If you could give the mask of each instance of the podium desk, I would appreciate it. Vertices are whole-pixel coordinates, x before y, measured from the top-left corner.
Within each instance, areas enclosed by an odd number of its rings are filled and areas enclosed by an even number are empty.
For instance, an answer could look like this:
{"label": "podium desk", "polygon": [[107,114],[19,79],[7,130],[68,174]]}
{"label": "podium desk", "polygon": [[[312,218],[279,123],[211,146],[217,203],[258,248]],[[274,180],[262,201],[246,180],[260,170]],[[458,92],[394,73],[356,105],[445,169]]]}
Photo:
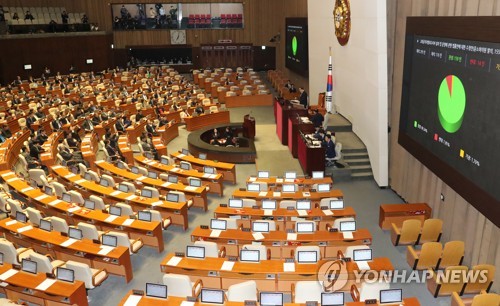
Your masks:
{"label": "podium desk", "polygon": [[381,204],[379,211],[379,225],[382,229],[386,230],[390,230],[392,225],[390,224],[395,223],[397,227],[401,227],[405,220],[415,219],[419,220],[423,223],[425,220],[430,218],[432,213],[432,208],[426,203],[415,203],[413,204]]}
{"label": "podium desk", "polygon": [[298,158],[298,142],[299,140],[297,136],[301,132],[307,134],[314,133],[315,129],[313,123],[309,121],[304,123],[301,117],[295,116],[291,116],[293,117],[288,118],[288,146],[291,153],[294,158]]}
{"label": "podium desk", "polygon": [[267,233],[260,233],[265,237],[262,239],[256,239],[253,232],[248,232],[237,229],[229,229],[221,231],[219,237],[212,237],[212,229],[203,229],[197,226],[191,234],[191,239],[193,242],[199,240],[216,242],[219,247],[224,246],[226,249],[227,256],[239,256],[240,251],[244,245],[257,241],[268,248],[271,254],[271,259],[283,259],[292,257],[290,252],[298,246],[303,246],[310,245],[319,246],[322,259],[337,259],[337,255],[339,250],[345,253],[347,246],[367,245],[371,245],[372,241],[372,237],[370,233],[367,229],[359,229],[353,233],[353,239],[346,240],[341,232],[329,232],[324,230],[320,230],[310,234],[306,234],[296,233],[296,239],[292,241],[291,235],[282,230],[271,231]]}
{"label": "podium desk", "polygon": [[157,210],[161,213],[163,217],[171,217],[172,224],[182,226],[185,231],[188,227],[187,210],[187,202],[181,202],[177,203],[151,198],[144,198],[131,193],[127,193],[116,190],[112,187],[105,187],[100,185],[93,181],[88,181],[84,179],[79,175],[75,175],[66,168],[58,165],[51,168],[53,173],[59,177],[59,181],[67,186],[79,186],[80,188],[79,192],[84,196],[89,194],[93,194],[104,197],[108,201],[113,203],[122,202],[130,204],[135,211],[142,210],[148,208]]}
{"label": "podium desk", "polygon": [[259,178],[254,176],[250,176],[246,181],[247,183],[256,182],[263,182],[268,184],[268,186],[280,186],[284,184],[290,184],[292,183],[300,185],[311,188],[315,184],[333,184],[333,181],[331,177],[325,177],[321,179],[308,178],[286,179],[281,178],[277,177],[263,178]]}
{"label": "podium desk", "polygon": [[184,161],[190,162],[194,168],[200,171],[203,171],[203,167],[206,166],[216,168],[217,172],[222,173],[223,175],[223,180],[236,184],[236,171],[235,164],[231,163],[222,162],[211,160],[204,160],[191,155],[186,155],[179,152],[174,152],[170,154],[174,159],[178,159]]}
{"label": "podium desk", "polygon": [[20,179],[15,179],[18,177],[12,172],[4,172],[1,175],[4,180],[9,181],[7,186],[17,192],[20,196],[24,197],[39,210],[49,216],[57,216],[66,220],[68,224],[75,225],[79,222],[89,222],[93,224],[100,230],[115,230],[127,233],[129,237],[134,239],[141,238],[144,244],[149,246],[158,248],[158,252],[162,252],[164,248],[163,234],[160,222],[156,221],[149,222],[137,220],[134,220],[130,223],[128,216],[110,217],[111,215],[106,212],[98,210],[88,210],[77,205],[60,200],[55,196],[48,196],[39,189],[30,187],[26,182]]}
{"label": "podium desk", "polygon": [[343,194],[341,190],[331,190],[328,192],[314,192],[304,191],[292,192],[288,193],[268,191],[256,192],[251,191],[235,190],[232,196],[235,198],[240,198],[255,199],[259,204],[262,199],[274,199],[278,201],[285,200],[295,200],[306,199],[310,200],[315,206],[319,205],[321,198],[328,198],[332,197],[337,198],[342,198]]}
{"label": "podium desk", "polygon": [[222,174],[219,173],[211,175],[203,173],[193,169],[191,170],[183,170],[176,166],[178,165],[165,165],[155,160],[148,159],[143,156],[134,156],[134,160],[140,164],[148,168],[163,172],[167,172],[169,175],[173,175],[178,176],[179,179],[183,184],[188,185],[188,177],[193,177],[201,179],[203,183],[203,185],[207,185],[210,189],[207,193],[213,193],[217,194],[222,197],[223,191]]}
{"label": "podium desk", "polygon": [[302,133],[299,132],[297,135],[297,149],[299,162],[303,170],[307,175],[311,176],[313,171],[325,171],[325,150],[322,146],[318,147],[310,146],[304,138]]}
{"label": "podium desk", "polygon": [[[416,297],[411,297],[409,298],[404,298],[403,301],[402,305],[405,306],[419,306],[421,305],[419,301]],[[348,302],[344,305],[347,306],[364,306],[366,305],[365,302]],[[393,304],[383,304],[378,303],[374,304],[371,304],[376,306],[383,305],[399,305],[399,303]]]}
{"label": "podium desk", "polygon": [[[84,283],[80,281],[76,281],[72,283],[57,280],[45,290],[36,288],[48,279],[45,273],[40,273],[34,274],[16,270],[15,274],[5,279],[6,286],[2,286],[8,299],[15,301],[21,299],[28,302],[41,305],[54,306],[72,305],[87,306],[88,302]],[[5,263],[0,266],[0,274],[14,270],[10,264]]]}
{"label": "podium desk", "polygon": [[[161,261],[161,271],[165,273],[171,273],[188,275],[193,282],[198,279],[202,280],[204,287],[220,289],[227,289],[231,285],[249,280],[256,281],[258,290],[263,291],[278,291],[291,292],[291,286],[298,281],[318,281],[318,272],[323,264],[333,261],[324,260],[311,264],[301,264],[295,263],[293,272],[284,270],[285,260],[266,260],[255,263],[235,262],[233,267],[229,270],[223,270],[222,267],[227,260],[226,258],[212,258],[198,259],[182,257],[176,265],[169,264],[169,262],[176,254],[170,253]],[[341,263],[344,268],[342,273],[347,280],[346,284],[340,291],[349,291],[351,286],[356,281],[354,272],[359,270],[355,262],[342,262]],[[369,263],[370,269],[374,271],[393,271],[394,267],[388,258],[376,258]]]}
{"label": "podium desk", "polygon": [[213,125],[220,124],[230,123],[230,115],[229,111],[220,111],[215,113],[207,114],[203,114],[199,116],[195,117],[187,117],[183,119],[186,124],[186,131],[192,131]]}
{"label": "podium desk", "polygon": [[213,215],[217,218],[232,218],[240,217],[237,220],[238,226],[242,225],[244,227],[251,228],[251,221],[261,220],[266,218],[274,220],[280,229],[295,229],[295,218],[301,218],[318,222],[320,229],[324,229],[328,222],[331,226],[334,220],[338,218],[351,217],[356,218],[356,213],[352,207],[345,207],[344,209],[334,210],[328,210],[324,211],[317,207],[313,208],[307,212],[306,210],[307,215],[304,215],[296,209],[290,210],[283,208],[279,208],[275,210],[265,210],[248,207],[240,208],[235,208],[219,206],[215,210]]}
{"label": "podium desk", "polygon": [[22,247],[30,247],[42,254],[49,254],[57,259],[65,261],[71,260],[88,264],[90,267],[98,269],[105,269],[108,273],[125,277],[127,284],[133,277],[133,273],[129,249],[122,246],[118,246],[112,249],[109,253],[105,254],[101,253],[101,245],[87,239],[77,240],[70,244],[68,238],[55,231],[48,232],[41,229],[32,227],[26,231],[26,227],[30,225],[29,223],[22,223],[7,218],[0,221],[0,231],[2,231],[6,239]]}
{"label": "podium desk", "polygon": [[276,131],[279,138],[283,146],[284,145],[288,145],[288,118],[299,115],[300,116],[307,116],[307,109],[301,108],[297,108],[293,107],[291,102],[286,100],[282,103],[278,101],[275,102],[276,108]]}
{"label": "podium desk", "polygon": [[[243,129],[243,137],[254,139],[256,134],[256,129],[255,125],[256,125],[255,117],[251,117],[251,116],[252,115],[248,114],[244,116]],[[272,103],[273,99],[271,97],[271,105]]]}

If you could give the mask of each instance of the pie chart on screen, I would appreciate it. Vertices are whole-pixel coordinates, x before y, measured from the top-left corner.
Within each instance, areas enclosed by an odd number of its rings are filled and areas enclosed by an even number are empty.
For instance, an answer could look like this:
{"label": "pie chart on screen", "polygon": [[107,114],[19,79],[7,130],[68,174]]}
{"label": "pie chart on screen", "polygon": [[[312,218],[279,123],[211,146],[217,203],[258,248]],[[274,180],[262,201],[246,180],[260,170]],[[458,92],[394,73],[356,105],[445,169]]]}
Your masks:
{"label": "pie chart on screen", "polygon": [[447,75],[442,81],[439,88],[438,97],[438,115],[440,123],[444,130],[449,133],[454,133],[458,131],[462,124],[465,112],[466,102],[466,93],[462,82],[456,75]]}

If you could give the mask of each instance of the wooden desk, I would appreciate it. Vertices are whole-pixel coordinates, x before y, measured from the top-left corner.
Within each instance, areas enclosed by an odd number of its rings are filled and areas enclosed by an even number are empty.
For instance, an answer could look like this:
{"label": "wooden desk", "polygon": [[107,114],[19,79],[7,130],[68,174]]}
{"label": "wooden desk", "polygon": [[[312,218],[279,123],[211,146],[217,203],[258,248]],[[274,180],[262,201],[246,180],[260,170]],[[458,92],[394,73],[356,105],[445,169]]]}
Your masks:
{"label": "wooden desk", "polygon": [[[80,281],[76,281],[72,283],[57,280],[44,291],[36,288],[48,278],[44,273],[39,273],[35,274],[19,271],[3,281],[8,284],[3,288],[7,297],[13,301],[22,300],[37,304],[51,306],[74,305],[84,306],[88,305],[87,297],[84,283]],[[12,265],[5,263],[0,266],[0,275],[12,269]],[[25,289],[28,289],[32,292],[26,292]]]}
{"label": "wooden desk", "polygon": [[198,227],[193,230],[191,237],[192,242],[199,240],[216,242],[219,246],[225,246],[227,254],[226,256],[238,256],[243,245],[250,244],[255,241],[259,241],[263,245],[270,249],[272,259],[283,259],[292,257],[290,252],[298,246],[311,245],[319,246],[322,259],[337,259],[337,254],[339,250],[345,253],[347,246],[367,245],[371,245],[372,241],[372,237],[369,231],[365,229],[359,229],[353,233],[353,239],[345,240],[342,233],[338,232],[330,232],[323,230],[317,231],[311,234],[297,234],[297,240],[292,240],[288,239],[288,234],[282,230],[271,231],[268,233],[262,233],[265,239],[259,240],[254,239],[252,232],[247,232],[237,229],[228,229],[221,232],[218,238],[211,237],[212,230]]}
{"label": "wooden desk", "polygon": [[[406,306],[419,306],[421,305],[419,301],[416,297],[412,297],[410,298],[404,298],[403,301],[403,305]],[[348,302],[344,305],[347,306],[364,306],[366,305],[365,302]],[[381,305],[387,305],[385,304],[381,304],[377,303],[371,305],[377,305],[375,306]],[[388,304],[391,305],[396,305],[394,304]]]}
{"label": "wooden desk", "polygon": [[26,247],[30,247],[42,254],[51,254],[54,258],[66,261],[71,260],[88,264],[90,266],[97,269],[105,269],[109,273],[120,276],[124,276],[127,283],[133,278],[133,274],[129,249],[125,247],[121,246],[116,247],[108,253],[104,255],[98,254],[101,250],[101,245],[86,239],[78,240],[68,246],[64,246],[64,243],[70,238],[62,236],[59,232],[54,231],[48,232],[38,228],[34,228],[18,233],[18,230],[28,225],[7,218],[0,221],[0,229],[8,240],[20,246]]}
{"label": "wooden desk", "polygon": [[44,143],[42,146],[45,151],[45,152],[41,153],[40,156],[41,163],[48,167],[49,167],[55,164],[56,155],[58,151],[57,147],[59,143],[59,140],[63,138],[63,132],[55,132],[51,133],[48,139]]}
{"label": "wooden desk", "polygon": [[129,143],[133,144],[137,143],[137,137],[141,136],[144,131],[145,133],[144,126],[146,125],[147,121],[144,117],[140,122],[136,122],[136,123],[126,128],[126,133],[128,137]]}
{"label": "wooden desk", "polygon": [[235,164],[215,161],[211,160],[203,160],[191,155],[185,155],[179,152],[174,152],[170,154],[174,159],[178,159],[184,161],[190,162],[195,169],[202,171],[204,166],[214,167],[218,172],[223,174],[223,180],[236,184],[236,171]]}
{"label": "wooden desk", "polygon": [[273,98],[272,94],[257,94],[255,95],[228,96],[225,97],[225,103],[227,108],[237,107],[241,107],[264,106],[271,106],[273,103]]}
{"label": "wooden desk", "polygon": [[98,146],[99,138],[98,140],[98,135],[95,133],[87,133],[82,140],[81,145],[81,150],[83,158],[89,163],[91,170],[96,171],[97,171],[97,169],[95,165],[96,157],[96,151]]}
{"label": "wooden desk", "polygon": [[166,145],[172,140],[176,138],[179,134],[178,128],[179,124],[180,121],[176,121],[175,123],[167,125],[168,126],[163,126],[157,129],[158,134],[160,135],[163,142]]}
{"label": "wooden desk", "polygon": [[312,171],[325,171],[325,149],[322,147],[310,147],[302,136],[300,131],[297,136],[297,146],[298,158],[301,166],[304,172],[310,176],[312,175]]}
{"label": "wooden desk", "polygon": [[291,153],[294,158],[298,158],[298,142],[299,140],[297,136],[301,131],[306,134],[315,132],[314,124],[311,122],[304,123],[303,121],[295,116],[293,116],[288,118],[288,146]]}
{"label": "wooden desk", "polygon": [[230,115],[229,111],[220,111],[213,113],[209,114],[205,114],[195,117],[187,117],[183,119],[186,124],[186,131],[193,131],[205,127],[218,124],[230,123]]}
{"label": "wooden desk", "polygon": [[50,169],[61,179],[59,181],[69,187],[80,186],[81,188],[80,193],[84,193],[85,190],[89,193],[104,197],[108,201],[113,203],[122,202],[130,204],[135,211],[141,210],[147,208],[158,210],[162,215],[164,217],[171,217],[173,224],[182,226],[185,231],[188,227],[187,208],[187,202],[182,202],[176,203],[150,198],[144,198],[130,193],[126,193],[116,190],[112,187],[104,187],[92,181],[88,181],[84,179],[79,175],[72,174],[68,169],[61,166],[54,166]]}
{"label": "wooden desk", "polygon": [[155,160],[150,160],[143,156],[134,156],[134,160],[140,164],[149,168],[164,172],[168,172],[169,174],[178,176],[179,180],[188,185],[187,177],[193,177],[201,179],[203,181],[203,185],[207,185],[211,189],[207,192],[217,194],[222,197],[223,191],[222,174],[218,173],[218,174],[211,175],[205,174],[196,170],[183,170],[179,168],[175,165],[165,165]]}
{"label": "wooden desk", "polygon": [[130,148],[129,143],[128,136],[126,135],[120,135],[118,141],[118,148],[121,153],[125,159],[126,164],[133,164],[133,150]]}
{"label": "wooden desk", "polygon": [[101,160],[96,162],[97,167],[103,171],[108,173],[115,177],[119,177],[120,180],[131,181],[137,185],[138,189],[142,189],[143,184],[157,188],[163,196],[169,191],[179,191],[185,193],[187,198],[193,200],[193,205],[201,208],[206,212],[208,208],[207,191],[205,186],[199,187],[192,187],[181,184],[174,184],[158,179],[154,179],[138,174],[133,173],[125,169],[121,169],[110,163]]}
{"label": "wooden desk", "polygon": [[278,201],[281,200],[296,200],[305,199],[312,200],[310,201],[317,206],[322,198],[328,198],[333,197],[338,198],[342,198],[343,194],[341,190],[330,190],[330,192],[304,192],[300,191],[292,193],[286,193],[269,191],[257,192],[247,191],[243,191],[238,189],[234,191],[232,196],[235,198],[242,198],[255,199],[259,204],[262,199],[274,199]]}
{"label": "wooden desk", "polygon": [[3,143],[0,146],[0,170],[8,170],[13,169],[18,160],[18,156],[24,143],[30,136],[30,131],[26,129],[25,131],[14,134]]}
{"label": "wooden desk", "polygon": [[283,145],[287,145],[289,140],[288,139],[288,118],[298,115],[301,116],[307,116],[307,110],[302,108],[294,108],[289,101],[284,101],[283,105],[280,102],[276,101],[275,103],[276,107],[276,125],[277,123],[276,130],[277,134]]}
{"label": "wooden desk", "polygon": [[[226,289],[233,284],[249,280],[255,280],[259,291],[280,291],[291,292],[291,285],[298,281],[317,281],[318,277],[317,273],[322,265],[329,260],[321,260],[317,263],[313,264],[295,264],[295,272],[284,272],[284,260],[265,260],[258,263],[251,263],[235,262],[231,271],[222,270],[221,267],[227,258],[214,258],[196,259],[183,257],[176,266],[168,265],[169,260],[176,254],[170,253],[161,262],[161,270],[165,273],[171,273],[182,274],[190,276],[192,281],[198,279],[202,280],[204,287],[222,289]],[[376,258],[369,263],[371,270],[378,271],[393,271],[394,267],[388,258]],[[357,264],[352,261],[345,263],[347,278],[347,284],[340,290],[345,291],[349,291],[351,286],[355,281],[354,271],[358,270]]]}
{"label": "wooden desk", "polygon": [[413,204],[381,204],[379,212],[379,225],[382,229],[387,230],[391,230],[391,224],[395,223],[397,227],[402,227],[403,222],[406,220],[415,219],[419,220],[423,223],[425,220],[430,218],[432,213],[432,208],[426,203],[415,203]]}
{"label": "wooden desk", "polygon": [[[94,131],[97,135],[100,140],[105,133],[105,132],[108,127],[112,130],[110,131],[114,131],[114,126],[117,120],[117,118],[109,118],[108,120],[100,123],[99,125],[95,126],[94,127]],[[114,101],[113,104],[114,106]]]}
{"label": "wooden desk", "polygon": [[331,177],[325,177],[321,179],[306,178],[288,179],[279,178],[279,177],[260,178],[252,176],[247,179],[246,183],[257,182],[263,182],[268,184],[268,186],[279,186],[283,184],[288,184],[292,183],[302,185],[305,187],[311,187],[315,184],[333,184],[333,181]]}

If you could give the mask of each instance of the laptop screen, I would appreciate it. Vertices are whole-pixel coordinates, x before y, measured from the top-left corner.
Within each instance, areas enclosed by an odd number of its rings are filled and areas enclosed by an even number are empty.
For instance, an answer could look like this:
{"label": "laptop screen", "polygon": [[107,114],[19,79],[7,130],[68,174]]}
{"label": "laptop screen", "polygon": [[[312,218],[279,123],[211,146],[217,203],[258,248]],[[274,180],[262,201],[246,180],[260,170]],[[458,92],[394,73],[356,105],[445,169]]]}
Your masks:
{"label": "laptop screen", "polygon": [[315,251],[298,251],[297,258],[298,263],[316,263],[318,260],[318,253]]}
{"label": "laptop screen", "polygon": [[297,177],[297,176],[296,172],[289,171],[285,172],[285,176],[284,174],[285,179],[296,179]]}
{"label": "laptop screen", "polygon": [[277,204],[276,200],[267,199],[263,199],[265,200],[262,200],[262,209],[266,209],[275,210],[277,208]]}
{"label": "laptop screen", "polygon": [[175,184],[178,183],[178,177],[174,175],[168,175],[168,182]]}
{"label": "laptop screen", "polygon": [[81,240],[83,238],[83,234],[81,230],[76,228],[72,228],[70,227],[68,231],[68,235],[69,237],[77,240]]}
{"label": "laptop screen", "polygon": [[226,230],[227,226],[227,222],[226,220],[212,219],[211,218],[210,227],[211,229],[216,230]]}
{"label": "laptop screen", "polygon": [[297,222],[296,225],[296,232],[299,233],[313,233],[314,231],[315,223],[313,222]]}
{"label": "laptop screen", "polygon": [[311,201],[307,200],[298,200],[296,203],[296,209],[299,210],[311,210]]}
{"label": "laptop screen", "polygon": [[17,211],[16,212],[16,219],[18,222],[25,223],[27,222],[27,217],[24,213]]}
{"label": "laptop screen", "polygon": [[119,191],[127,193],[129,190],[128,186],[124,184],[119,184],[118,189]]}
{"label": "laptop screen", "polygon": [[312,178],[315,179],[320,179],[324,178],[324,171],[312,171]]}
{"label": "laptop screen", "polygon": [[50,232],[52,229],[52,225],[50,221],[43,219],[41,219],[40,222],[40,229]]}
{"label": "laptop screen", "polygon": [[256,184],[251,183],[247,184],[247,191],[255,192],[259,192],[260,190],[260,184]]}
{"label": "laptop screen", "polygon": [[193,187],[201,187],[202,183],[203,182],[199,179],[195,178],[189,178],[189,185]]}
{"label": "laptop screen", "polygon": [[325,292],[321,294],[321,305],[324,306],[337,306],[344,305],[344,293],[342,292],[333,292],[325,293]]}
{"label": "laptop screen", "polygon": [[88,209],[93,210],[95,209],[95,202],[91,200],[87,199],[84,202],[84,207]]}
{"label": "laptop screen", "polygon": [[256,221],[252,223],[252,231],[255,232],[266,232],[266,233],[270,231],[270,227],[268,222],[260,222]]}
{"label": "laptop screen", "polygon": [[31,273],[36,274],[37,272],[37,262],[31,260],[24,258],[26,259],[22,259],[21,266],[22,271]]}
{"label": "laptop screen", "polygon": [[142,189],[141,192],[141,196],[144,197],[148,198],[152,198],[152,190],[146,189]]}
{"label": "laptop screen", "polygon": [[320,192],[329,192],[330,190],[330,184],[318,184],[317,187],[317,191]]}
{"label": "laptop screen", "polygon": [[184,170],[190,170],[191,166],[189,163],[182,161],[180,163],[180,168]]}
{"label": "laptop screen", "polygon": [[380,302],[381,304],[386,303],[398,303],[402,302],[402,289],[390,289],[386,290],[380,290]]}
{"label": "laptop screen", "polygon": [[169,159],[165,157],[161,157],[161,161],[160,159],[161,164],[168,165],[169,165]]}
{"label": "laptop screen", "polygon": [[348,232],[355,231],[356,229],[356,222],[354,221],[341,221],[340,224],[340,229],[338,229],[342,232]]}
{"label": "laptop screen", "polygon": [[74,282],[74,270],[66,268],[61,267],[57,267],[56,272],[57,279],[63,281],[70,282]]}
{"label": "laptop screen", "polygon": [[160,284],[146,283],[146,296],[158,298],[162,298],[166,299],[167,297],[167,286],[165,285]]}
{"label": "laptop screen", "polygon": [[283,304],[283,293],[273,292],[260,292],[260,305],[263,306],[282,306]]}
{"label": "laptop screen", "polygon": [[121,207],[114,206],[110,206],[109,209],[109,214],[117,216],[121,216]]}
{"label": "laptop screen", "polygon": [[372,259],[372,249],[356,249],[358,250],[353,250],[353,260],[356,261],[371,261]]}
{"label": "laptop screen", "polygon": [[170,192],[167,195],[167,196],[166,200],[170,202],[179,202],[179,194],[174,193]]}
{"label": "laptop screen", "polygon": [[62,196],[62,200],[66,202],[71,202],[71,195],[68,193],[63,193]]}
{"label": "laptop screen", "polygon": [[282,192],[287,193],[296,192],[295,188],[295,184],[283,184],[282,187]]}
{"label": "laptop screen", "polygon": [[229,201],[228,206],[232,208],[242,208],[243,206],[243,200],[241,199],[229,199]]}
{"label": "laptop screen", "polygon": [[116,247],[117,245],[117,236],[104,234],[100,237],[102,237],[102,245],[110,246],[112,247]]}
{"label": "laptop screen", "polygon": [[204,173],[209,174],[214,174],[216,173],[215,168],[207,166],[204,166],[203,169],[204,169]]}
{"label": "laptop screen", "polygon": [[270,174],[269,171],[258,171],[258,178],[269,178]]}
{"label": "laptop screen", "polygon": [[240,261],[245,262],[249,262],[258,263],[260,260],[260,251],[258,250],[250,250],[242,249],[240,252]]}
{"label": "laptop screen", "polygon": [[205,247],[199,246],[187,246],[186,249],[186,257],[192,258],[203,259],[205,258]]}
{"label": "laptop screen", "polygon": [[198,159],[206,160],[207,158],[207,154],[203,153],[200,153],[198,157],[200,158]]}
{"label": "laptop screen", "polygon": [[157,179],[158,177],[158,173],[152,171],[148,171],[148,177],[153,179]]}
{"label": "laptop screen", "polygon": [[151,222],[152,218],[152,216],[151,212],[147,211],[139,211],[138,214],[138,220],[149,222]]}
{"label": "laptop screen", "polygon": [[220,304],[224,304],[224,291],[222,290],[208,289],[201,289],[201,303],[209,303]]}
{"label": "laptop screen", "polygon": [[334,199],[336,200],[330,200],[330,209],[342,209],[344,208],[344,204],[343,200],[339,199]]}

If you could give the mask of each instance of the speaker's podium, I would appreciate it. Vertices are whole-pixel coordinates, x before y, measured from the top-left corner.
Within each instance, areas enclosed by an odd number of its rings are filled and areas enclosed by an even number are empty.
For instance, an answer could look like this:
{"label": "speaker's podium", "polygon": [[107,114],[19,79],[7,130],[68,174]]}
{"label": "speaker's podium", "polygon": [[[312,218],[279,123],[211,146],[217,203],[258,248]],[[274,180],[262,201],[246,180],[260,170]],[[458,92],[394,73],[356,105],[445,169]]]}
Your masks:
{"label": "speaker's podium", "polygon": [[252,139],[255,138],[256,131],[255,126],[255,118],[250,116],[249,114],[248,114],[244,116],[243,129],[243,136],[246,138]]}

